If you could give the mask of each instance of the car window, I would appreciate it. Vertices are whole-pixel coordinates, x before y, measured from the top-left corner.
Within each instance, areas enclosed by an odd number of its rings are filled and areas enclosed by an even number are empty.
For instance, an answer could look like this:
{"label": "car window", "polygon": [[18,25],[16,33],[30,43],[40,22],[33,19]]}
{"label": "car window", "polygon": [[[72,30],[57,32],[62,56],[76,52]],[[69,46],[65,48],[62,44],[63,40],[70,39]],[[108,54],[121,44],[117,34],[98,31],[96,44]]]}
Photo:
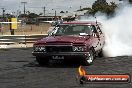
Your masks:
{"label": "car window", "polygon": [[75,28],[74,26],[72,30],[75,32],[75,31],[79,31],[82,32],[84,28],[84,26],[75,26]]}
{"label": "car window", "polygon": [[66,35],[79,35],[81,33],[85,33],[89,35],[91,35],[91,26],[85,25],[61,25],[56,33],[58,35],[63,35],[61,34]]}
{"label": "car window", "polygon": [[95,33],[97,33],[96,27],[93,25],[91,26],[91,30]]}
{"label": "car window", "polygon": [[100,35],[101,33],[102,35],[102,31],[101,28],[102,30],[102,25],[98,25],[97,29]]}

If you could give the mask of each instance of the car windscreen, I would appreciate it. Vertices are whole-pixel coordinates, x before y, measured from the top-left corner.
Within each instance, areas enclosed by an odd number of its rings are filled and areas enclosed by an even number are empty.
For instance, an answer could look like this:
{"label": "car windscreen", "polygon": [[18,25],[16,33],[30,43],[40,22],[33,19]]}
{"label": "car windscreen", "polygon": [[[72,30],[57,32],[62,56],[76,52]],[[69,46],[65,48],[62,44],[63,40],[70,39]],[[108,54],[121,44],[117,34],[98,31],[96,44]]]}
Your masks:
{"label": "car windscreen", "polygon": [[82,34],[91,35],[91,25],[60,25],[58,29],[55,34],[56,35],[78,35]]}

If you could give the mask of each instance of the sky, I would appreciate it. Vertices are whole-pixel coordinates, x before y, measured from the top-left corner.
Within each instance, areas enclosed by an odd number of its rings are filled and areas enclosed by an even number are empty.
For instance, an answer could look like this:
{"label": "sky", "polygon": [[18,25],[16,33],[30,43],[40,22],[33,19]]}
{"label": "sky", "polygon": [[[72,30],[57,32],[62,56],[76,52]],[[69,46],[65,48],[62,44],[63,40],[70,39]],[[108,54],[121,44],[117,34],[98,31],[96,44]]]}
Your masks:
{"label": "sky", "polygon": [[[81,5],[82,8],[87,7],[91,7],[92,5],[95,1],[96,0],[0,0],[0,8],[4,8],[5,8],[6,12],[4,13],[10,13],[15,14],[18,12],[16,11],[21,11],[23,14],[23,9],[24,5],[20,2],[27,2],[26,7],[26,11],[28,11],[36,13],[43,13],[43,8],[41,8],[45,6],[46,8],[46,14],[54,13],[55,9],[57,12],[64,11],[64,12],[67,11],[72,12],[78,10],[80,7]],[[107,2],[114,1],[114,2],[118,2],[118,0],[107,0]],[[2,9],[0,10],[0,14],[2,14]]]}

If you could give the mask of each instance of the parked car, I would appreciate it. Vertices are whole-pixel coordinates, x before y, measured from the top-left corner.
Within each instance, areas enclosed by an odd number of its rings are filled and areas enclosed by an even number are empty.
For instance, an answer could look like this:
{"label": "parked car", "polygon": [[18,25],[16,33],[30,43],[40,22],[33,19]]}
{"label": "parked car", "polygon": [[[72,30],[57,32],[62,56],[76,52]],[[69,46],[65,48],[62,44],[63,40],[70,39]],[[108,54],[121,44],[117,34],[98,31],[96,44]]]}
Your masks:
{"label": "parked car", "polygon": [[71,22],[64,22],[57,26],[56,30],[49,35],[49,36],[37,41],[33,46],[33,50],[32,54],[37,57],[36,58],[37,62],[41,65],[48,63],[48,62],[50,59],[57,60],[69,60],[67,61],[74,60],[80,60],[84,65],[88,65],[92,64],[94,59],[95,59],[96,55],[102,56],[102,49],[105,43],[105,38],[103,33],[101,29],[102,27],[101,23],[97,22],[85,21],[73,21]]}

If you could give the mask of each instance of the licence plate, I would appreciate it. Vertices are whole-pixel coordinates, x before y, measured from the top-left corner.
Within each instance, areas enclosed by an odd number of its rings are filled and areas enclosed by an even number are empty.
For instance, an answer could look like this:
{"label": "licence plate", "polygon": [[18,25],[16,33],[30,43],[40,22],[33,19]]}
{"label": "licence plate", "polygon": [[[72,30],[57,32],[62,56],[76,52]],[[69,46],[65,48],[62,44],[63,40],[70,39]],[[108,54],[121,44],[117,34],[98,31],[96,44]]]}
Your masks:
{"label": "licence plate", "polygon": [[57,60],[63,60],[64,58],[64,56],[52,56],[52,59]]}

